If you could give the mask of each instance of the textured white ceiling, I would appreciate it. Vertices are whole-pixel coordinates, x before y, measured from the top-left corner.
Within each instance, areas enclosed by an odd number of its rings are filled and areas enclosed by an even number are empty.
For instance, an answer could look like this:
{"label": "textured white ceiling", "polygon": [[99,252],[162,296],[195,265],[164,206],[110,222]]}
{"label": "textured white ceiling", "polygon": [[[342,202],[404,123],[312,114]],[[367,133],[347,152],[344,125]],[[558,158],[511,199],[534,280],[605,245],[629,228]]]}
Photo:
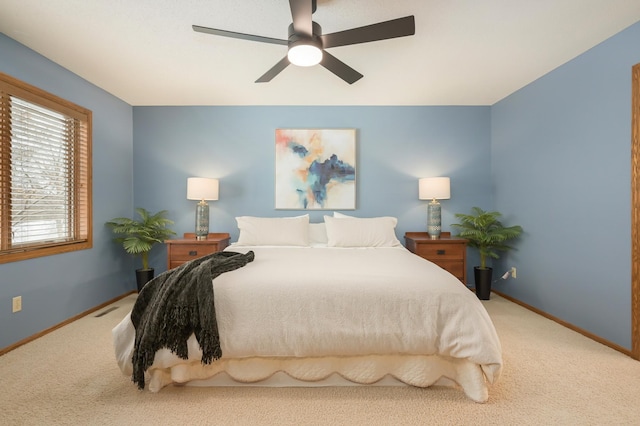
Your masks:
{"label": "textured white ceiling", "polygon": [[286,47],[197,33],[190,28],[193,24],[270,37],[286,39],[291,17],[288,0],[0,0],[0,31],[132,105],[490,105],[636,22],[640,21],[640,0],[320,0],[313,20],[320,24],[325,34],[410,15],[415,15],[416,36],[329,49],[332,54],[365,76],[350,86],[322,67],[300,68],[291,65],[269,83],[255,84],[255,80],[286,55]]}

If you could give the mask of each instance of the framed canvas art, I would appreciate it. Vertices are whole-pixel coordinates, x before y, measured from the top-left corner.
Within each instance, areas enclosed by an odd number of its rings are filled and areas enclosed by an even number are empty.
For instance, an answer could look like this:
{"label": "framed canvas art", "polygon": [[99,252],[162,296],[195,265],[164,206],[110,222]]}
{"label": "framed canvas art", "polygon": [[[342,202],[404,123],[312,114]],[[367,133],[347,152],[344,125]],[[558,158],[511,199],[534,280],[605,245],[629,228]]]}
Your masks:
{"label": "framed canvas art", "polygon": [[275,137],[276,152],[275,157],[276,164],[275,199],[276,209],[331,210],[356,209],[356,129],[277,129]]}

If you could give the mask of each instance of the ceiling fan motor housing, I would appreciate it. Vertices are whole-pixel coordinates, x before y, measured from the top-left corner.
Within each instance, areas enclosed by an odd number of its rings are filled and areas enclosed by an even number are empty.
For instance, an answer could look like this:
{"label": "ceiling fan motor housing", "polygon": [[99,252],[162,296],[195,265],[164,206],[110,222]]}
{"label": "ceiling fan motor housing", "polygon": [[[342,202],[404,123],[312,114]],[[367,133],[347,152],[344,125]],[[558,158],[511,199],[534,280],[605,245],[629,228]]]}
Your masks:
{"label": "ceiling fan motor housing", "polygon": [[320,25],[314,21],[312,24],[312,34],[308,35],[295,32],[293,25],[294,24],[290,24],[288,28],[288,36],[289,48],[301,43],[307,44],[311,44],[321,49],[323,48],[322,41],[320,37],[322,34],[322,29]]}

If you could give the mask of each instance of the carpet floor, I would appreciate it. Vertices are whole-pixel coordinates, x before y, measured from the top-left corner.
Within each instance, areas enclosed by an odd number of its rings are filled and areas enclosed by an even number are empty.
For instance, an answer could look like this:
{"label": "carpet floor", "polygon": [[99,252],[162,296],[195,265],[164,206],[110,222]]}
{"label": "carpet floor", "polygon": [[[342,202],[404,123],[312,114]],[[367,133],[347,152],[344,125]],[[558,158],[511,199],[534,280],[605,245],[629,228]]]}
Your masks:
{"label": "carpet floor", "polygon": [[496,295],[491,300],[483,302],[496,326],[503,346],[504,368],[500,380],[490,388],[490,400],[485,404],[477,404],[468,399],[460,389],[437,387],[422,389],[410,387],[379,387],[273,388],[246,387],[206,388],[170,386],[156,394],[138,390],[128,377],[123,376],[116,365],[110,331],[132,307],[136,296],[129,296],[93,314],[82,318],[0,357],[0,425],[159,425],[178,424],[203,425],[558,425],[640,425],[640,362],[583,336]]}

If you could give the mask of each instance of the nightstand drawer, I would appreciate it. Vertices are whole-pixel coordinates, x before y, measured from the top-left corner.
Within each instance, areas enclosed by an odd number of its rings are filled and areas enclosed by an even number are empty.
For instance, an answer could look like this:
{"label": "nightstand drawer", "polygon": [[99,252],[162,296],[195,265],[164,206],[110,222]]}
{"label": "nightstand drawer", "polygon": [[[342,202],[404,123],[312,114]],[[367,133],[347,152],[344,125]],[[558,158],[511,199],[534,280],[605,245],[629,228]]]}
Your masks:
{"label": "nightstand drawer", "polygon": [[181,245],[176,245],[171,248],[171,261],[187,261],[195,259],[203,256],[209,254],[214,253],[218,251],[218,245],[209,245],[195,244],[191,245],[185,244],[179,244]]}
{"label": "nightstand drawer", "polygon": [[462,258],[466,249],[465,245],[457,244],[439,243],[441,244],[419,244],[417,245],[415,254],[428,259],[434,262],[438,260],[458,260]]}
{"label": "nightstand drawer", "polygon": [[209,233],[206,239],[201,240],[197,240],[194,233],[185,233],[183,239],[178,239],[166,240],[167,250],[167,265],[170,270],[189,261],[224,250],[229,245],[229,234],[225,233]]}
{"label": "nightstand drawer", "polygon": [[466,271],[466,250],[467,240],[459,237],[452,237],[449,232],[442,232],[440,238],[436,239],[432,239],[428,233],[422,232],[407,232],[405,235],[406,246],[409,251],[433,263],[446,270],[466,285],[467,276]]}

